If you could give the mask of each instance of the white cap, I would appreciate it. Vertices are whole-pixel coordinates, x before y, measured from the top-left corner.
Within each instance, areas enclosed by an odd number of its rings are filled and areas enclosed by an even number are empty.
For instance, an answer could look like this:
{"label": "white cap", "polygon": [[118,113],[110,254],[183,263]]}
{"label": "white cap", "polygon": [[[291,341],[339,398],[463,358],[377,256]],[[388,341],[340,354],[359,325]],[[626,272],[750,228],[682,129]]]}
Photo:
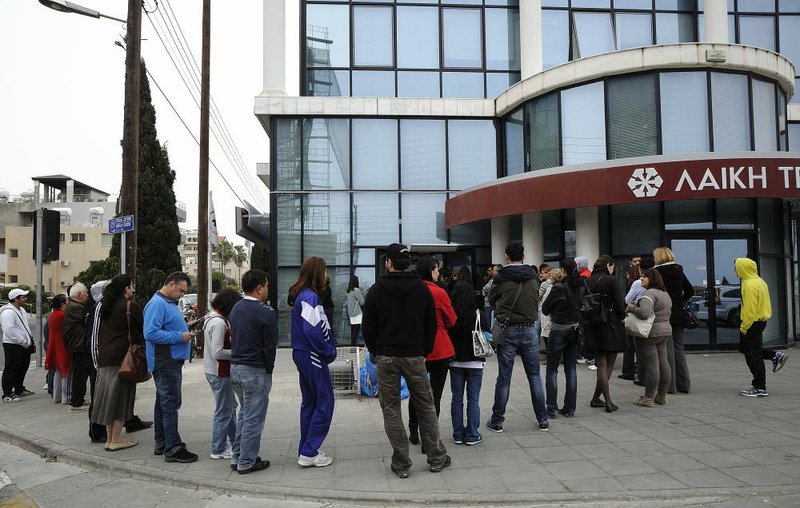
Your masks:
{"label": "white cap", "polygon": [[9,292],[9,296],[8,297],[11,302],[20,296],[22,296],[27,295],[30,291],[19,289],[20,288],[15,288]]}

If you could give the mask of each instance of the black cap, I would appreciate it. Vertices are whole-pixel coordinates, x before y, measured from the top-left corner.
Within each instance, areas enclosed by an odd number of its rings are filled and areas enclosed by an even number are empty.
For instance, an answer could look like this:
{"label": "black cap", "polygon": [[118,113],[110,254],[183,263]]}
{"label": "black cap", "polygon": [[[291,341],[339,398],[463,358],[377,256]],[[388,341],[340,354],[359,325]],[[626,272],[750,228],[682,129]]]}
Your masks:
{"label": "black cap", "polygon": [[393,243],[388,246],[386,255],[385,257],[393,261],[410,261],[410,256],[409,249],[405,245],[398,243]]}

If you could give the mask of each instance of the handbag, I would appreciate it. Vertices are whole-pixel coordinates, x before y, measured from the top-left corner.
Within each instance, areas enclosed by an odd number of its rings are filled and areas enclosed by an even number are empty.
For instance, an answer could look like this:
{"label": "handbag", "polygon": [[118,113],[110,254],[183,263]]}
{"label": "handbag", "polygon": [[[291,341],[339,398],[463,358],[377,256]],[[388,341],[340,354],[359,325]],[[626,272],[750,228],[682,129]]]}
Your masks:
{"label": "handbag", "polygon": [[494,351],[491,345],[487,339],[483,330],[482,329],[480,321],[480,311],[476,309],[476,319],[474,328],[472,332],[473,355],[477,358],[489,358],[494,355]]}
{"label": "handbag", "polygon": [[491,332],[493,338],[493,343],[495,347],[502,346],[505,340],[505,332],[508,325],[515,306],[518,300],[521,290],[522,283],[518,283],[517,289],[514,300],[509,309],[508,316],[503,324],[496,320]]}
{"label": "handbag", "polygon": [[[645,338],[649,337],[655,318],[655,313],[645,319],[640,318],[631,312],[626,315],[624,322],[626,332],[630,335],[641,338]],[[648,296],[643,296],[639,299],[646,298],[649,300],[654,303],[653,299]]]}
{"label": "handbag", "polygon": [[137,344],[133,344],[131,340],[130,317],[130,312],[131,302],[127,302],[127,309],[128,334],[129,344],[129,348],[119,368],[118,375],[126,381],[133,384],[145,382],[152,377],[151,373],[148,371],[145,348]]}
{"label": "handbag", "polygon": [[696,314],[692,310],[691,304],[687,301],[683,303],[683,320],[684,328],[689,329],[695,329],[698,325],[698,320]]}

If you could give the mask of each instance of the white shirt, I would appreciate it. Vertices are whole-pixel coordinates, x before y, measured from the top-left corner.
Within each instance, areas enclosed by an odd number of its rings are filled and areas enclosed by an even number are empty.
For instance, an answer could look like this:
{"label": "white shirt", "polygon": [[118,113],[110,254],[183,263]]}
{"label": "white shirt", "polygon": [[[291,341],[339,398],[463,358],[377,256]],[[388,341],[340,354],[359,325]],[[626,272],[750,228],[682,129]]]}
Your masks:
{"label": "white shirt", "polygon": [[3,343],[14,344],[29,347],[32,343],[32,333],[29,327],[28,322],[27,314],[23,307],[18,309],[10,303],[0,308],[0,325],[3,331]]}

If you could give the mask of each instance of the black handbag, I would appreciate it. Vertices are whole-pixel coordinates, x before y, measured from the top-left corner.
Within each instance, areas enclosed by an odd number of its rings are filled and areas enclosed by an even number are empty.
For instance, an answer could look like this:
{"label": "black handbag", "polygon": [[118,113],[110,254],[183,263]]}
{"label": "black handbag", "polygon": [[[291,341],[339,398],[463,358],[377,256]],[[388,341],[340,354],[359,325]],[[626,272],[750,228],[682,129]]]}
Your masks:
{"label": "black handbag", "polygon": [[683,324],[685,329],[695,329],[698,325],[698,320],[696,314],[692,310],[691,305],[688,301],[683,303]]}

